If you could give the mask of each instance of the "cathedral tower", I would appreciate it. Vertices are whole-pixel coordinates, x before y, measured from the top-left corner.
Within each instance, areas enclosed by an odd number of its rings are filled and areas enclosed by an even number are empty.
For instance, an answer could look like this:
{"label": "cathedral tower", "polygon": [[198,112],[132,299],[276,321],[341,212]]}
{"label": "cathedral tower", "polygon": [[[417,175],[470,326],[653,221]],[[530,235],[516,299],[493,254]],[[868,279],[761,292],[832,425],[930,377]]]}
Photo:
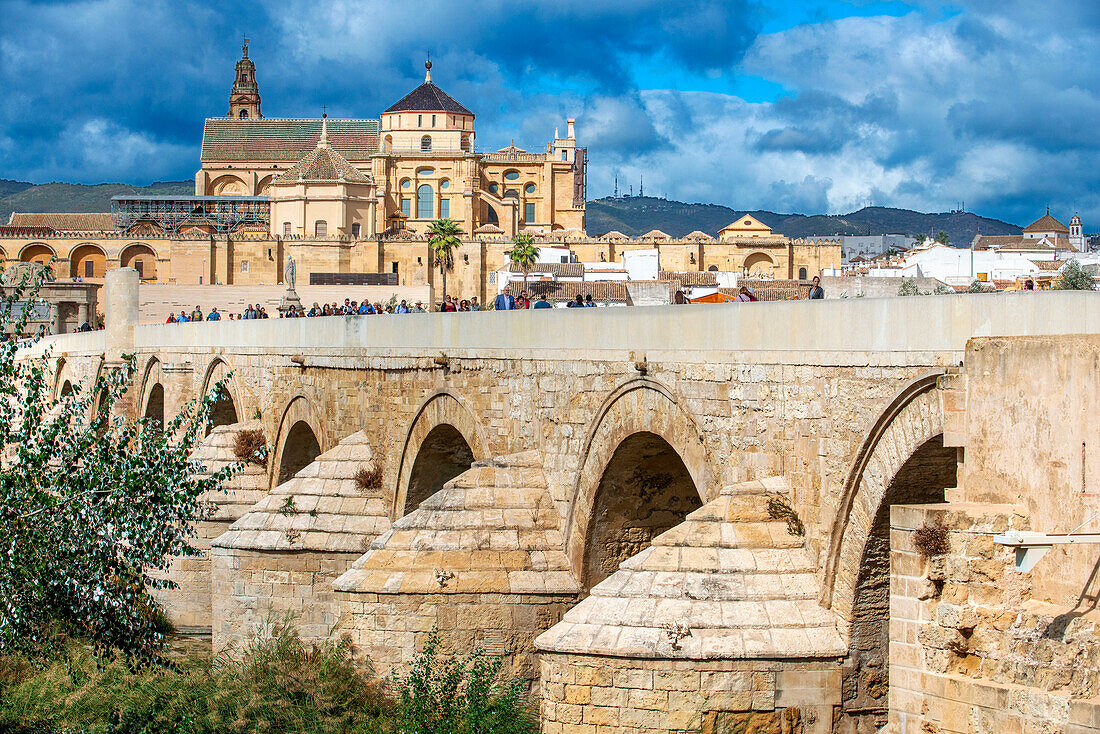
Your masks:
{"label": "cathedral tower", "polygon": [[262,119],[260,108],[260,97],[255,76],[255,65],[248,57],[248,39],[245,37],[242,52],[243,56],[236,64],[236,76],[230,96],[230,107],[228,117],[240,119]]}

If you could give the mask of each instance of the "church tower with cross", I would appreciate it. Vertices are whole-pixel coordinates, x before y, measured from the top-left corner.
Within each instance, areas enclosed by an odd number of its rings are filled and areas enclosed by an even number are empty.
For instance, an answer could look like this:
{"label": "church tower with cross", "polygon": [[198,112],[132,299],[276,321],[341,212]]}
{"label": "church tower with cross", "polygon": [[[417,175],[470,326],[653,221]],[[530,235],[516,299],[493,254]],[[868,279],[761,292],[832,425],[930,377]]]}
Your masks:
{"label": "church tower with cross", "polygon": [[255,76],[255,64],[249,59],[248,52],[249,38],[243,38],[242,57],[236,64],[236,77],[231,91],[228,117],[238,119],[262,119],[260,108],[260,96]]}

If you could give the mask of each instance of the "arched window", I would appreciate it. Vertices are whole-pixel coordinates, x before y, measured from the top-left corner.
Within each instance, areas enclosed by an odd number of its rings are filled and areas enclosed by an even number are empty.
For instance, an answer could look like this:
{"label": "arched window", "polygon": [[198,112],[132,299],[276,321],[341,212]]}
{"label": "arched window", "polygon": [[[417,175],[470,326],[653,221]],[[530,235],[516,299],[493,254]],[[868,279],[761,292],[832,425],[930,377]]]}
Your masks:
{"label": "arched window", "polygon": [[798,273],[798,278],[801,280],[807,280],[807,269],[804,267],[800,267]]}
{"label": "arched window", "polygon": [[391,152],[392,148],[393,141],[392,139],[392,135],[386,135],[384,141],[384,152],[387,153]]}
{"label": "arched window", "polygon": [[514,189],[509,189],[505,191],[504,198],[511,198],[518,199],[519,195],[518,191]]}
{"label": "arched window", "polygon": [[242,119],[247,119],[248,117],[248,111],[244,109],[241,109],[239,113],[239,118]]}
{"label": "arched window", "polygon": [[467,135],[463,135],[461,139],[461,150],[468,152],[472,149],[471,148],[470,137]]}
{"label": "arched window", "polygon": [[417,191],[417,218],[422,219],[431,219],[434,215],[434,194],[431,186],[427,184],[422,184]]}
{"label": "arched window", "polygon": [[292,232],[291,227],[291,222],[283,222],[283,237],[290,237]]}
{"label": "arched window", "polygon": [[421,151],[429,151],[432,149],[432,145],[431,136],[426,135],[421,138]]}
{"label": "arched window", "polygon": [[327,221],[323,220],[317,220],[315,223],[315,237],[327,237]]}

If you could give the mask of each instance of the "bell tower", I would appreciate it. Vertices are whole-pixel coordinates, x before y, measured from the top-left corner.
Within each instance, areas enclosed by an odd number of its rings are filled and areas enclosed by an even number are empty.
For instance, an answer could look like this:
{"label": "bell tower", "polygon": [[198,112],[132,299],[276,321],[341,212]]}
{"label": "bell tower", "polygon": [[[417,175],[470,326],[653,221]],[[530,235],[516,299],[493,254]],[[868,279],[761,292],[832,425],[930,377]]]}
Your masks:
{"label": "bell tower", "polygon": [[255,76],[255,64],[248,58],[248,38],[243,38],[242,57],[236,64],[236,76],[230,96],[230,106],[228,117],[238,119],[262,119],[260,108],[260,97]]}

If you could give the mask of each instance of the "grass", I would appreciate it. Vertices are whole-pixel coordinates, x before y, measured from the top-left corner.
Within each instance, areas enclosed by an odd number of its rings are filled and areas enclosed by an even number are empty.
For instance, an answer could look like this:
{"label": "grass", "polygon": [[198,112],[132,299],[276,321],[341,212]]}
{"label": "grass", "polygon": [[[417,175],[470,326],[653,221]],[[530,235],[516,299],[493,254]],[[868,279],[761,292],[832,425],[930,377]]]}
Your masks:
{"label": "grass", "polygon": [[36,734],[274,734],[288,731],[297,734],[372,734],[376,732],[419,734],[504,734],[536,732],[536,719],[521,684],[504,684],[498,678],[500,662],[477,653],[464,661],[439,655],[437,638],[433,635],[406,677],[386,684],[355,658],[351,644],[345,640],[328,640],[312,646],[303,642],[290,624],[280,624],[254,637],[236,657],[220,656],[211,660],[191,655],[168,667],[134,666],[125,659],[99,654],[80,642],[70,641],[50,660],[0,655],[0,730]]}

